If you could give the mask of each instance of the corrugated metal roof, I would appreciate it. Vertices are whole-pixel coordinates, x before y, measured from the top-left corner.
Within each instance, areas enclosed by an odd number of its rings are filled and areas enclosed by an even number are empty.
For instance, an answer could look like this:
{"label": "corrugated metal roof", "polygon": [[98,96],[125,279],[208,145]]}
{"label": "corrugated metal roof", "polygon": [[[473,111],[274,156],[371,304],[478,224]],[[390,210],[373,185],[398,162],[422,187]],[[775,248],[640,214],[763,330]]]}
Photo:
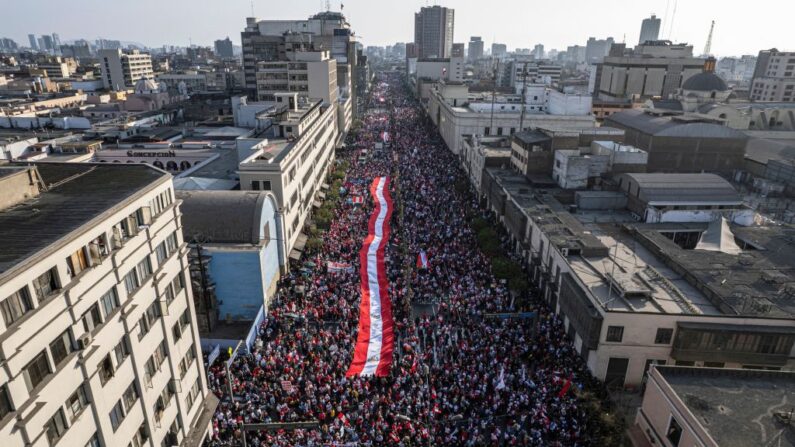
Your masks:
{"label": "corrugated metal roof", "polygon": [[715,174],[703,173],[639,173],[635,174],[622,174],[622,176],[632,179],[639,187],[639,197],[643,200],[650,203],[721,202],[742,203],[742,198],[728,181]]}
{"label": "corrugated metal roof", "polygon": [[[232,243],[259,244],[260,230],[264,225],[261,215],[264,202],[269,194],[261,191],[176,191],[177,198],[183,200],[181,207],[183,228],[183,235],[186,241],[196,240],[208,243]],[[275,234],[276,228],[270,230]]]}

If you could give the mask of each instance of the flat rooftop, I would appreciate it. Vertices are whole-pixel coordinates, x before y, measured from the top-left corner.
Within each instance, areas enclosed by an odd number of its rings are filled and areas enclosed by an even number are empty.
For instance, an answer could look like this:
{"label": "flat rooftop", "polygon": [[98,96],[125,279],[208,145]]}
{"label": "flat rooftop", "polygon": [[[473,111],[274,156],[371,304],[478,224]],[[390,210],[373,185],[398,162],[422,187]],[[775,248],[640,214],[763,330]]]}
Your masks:
{"label": "flat rooftop", "polygon": [[795,446],[795,428],[778,422],[773,415],[776,411],[788,411],[795,407],[795,373],[787,372],[733,369],[656,366],[657,370],[716,443],[722,447],[777,446]]}
{"label": "flat rooftop", "polygon": [[[95,220],[125,205],[128,201],[169,178],[169,174],[142,164],[123,165],[70,163],[35,163],[46,189],[39,196],[7,209],[0,211],[0,226],[2,233],[0,240],[0,278],[17,265],[35,256],[43,255],[50,250],[56,250],[61,245],[95,224]],[[15,163],[8,166],[25,166],[27,164]]]}

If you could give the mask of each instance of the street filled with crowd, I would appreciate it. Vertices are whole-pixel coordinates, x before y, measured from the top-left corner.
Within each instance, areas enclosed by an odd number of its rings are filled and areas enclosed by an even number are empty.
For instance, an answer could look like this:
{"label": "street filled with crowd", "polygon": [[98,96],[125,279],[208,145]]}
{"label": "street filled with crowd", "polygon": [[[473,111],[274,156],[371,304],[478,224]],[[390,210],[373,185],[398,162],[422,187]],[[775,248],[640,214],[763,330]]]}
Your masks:
{"label": "street filled with crowd", "polygon": [[[573,446],[604,445],[599,436],[599,419],[583,407],[581,394],[598,387],[567,337],[561,321],[530,290],[521,297],[493,275],[489,258],[479,249],[472,218],[490,219],[468,190],[455,187],[466,179],[456,159],[425,119],[417,102],[408,95],[398,73],[379,73],[360,127],[337,154],[337,162],[348,166],[333,220],[322,236],[322,247],[310,251],[282,279],[253,347],[233,360],[229,376],[220,361],[208,368],[210,388],[222,399],[214,418],[210,446],[242,445],[267,446],[422,445],[445,446]],[[384,256],[387,290],[394,327],[394,350],[388,376],[346,375],[353,357],[360,317],[360,253],[374,204],[368,189],[374,178],[388,176],[394,210]],[[279,424],[267,429],[244,430],[244,424]],[[233,383],[230,397],[227,382]]]}

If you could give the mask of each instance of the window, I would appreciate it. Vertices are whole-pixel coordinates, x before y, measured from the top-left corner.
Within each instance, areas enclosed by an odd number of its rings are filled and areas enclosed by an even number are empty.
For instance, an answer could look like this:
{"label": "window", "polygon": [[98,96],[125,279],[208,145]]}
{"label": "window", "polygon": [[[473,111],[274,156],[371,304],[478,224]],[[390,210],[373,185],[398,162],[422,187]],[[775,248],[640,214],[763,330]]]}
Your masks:
{"label": "window", "polygon": [[122,422],[125,416],[122,405],[122,401],[120,399],[113,407],[109,414],[110,419],[113,431],[115,432],[118,428]]}
{"label": "window", "polygon": [[86,447],[101,447],[101,444],[99,440],[98,435],[96,432],[85,446]]}
{"label": "window", "polygon": [[50,343],[50,349],[54,364],[56,369],[63,361],[73,350],[73,345],[70,333],[68,329]]}
{"label": "window", "polygon": [[42,301],[55,291],[59,289],[57,278],[57,274],[55,268],[52,268],[34,280],[33,287],[37,298],[40,302]]}
{"label": "window", "polygon": [[488,135],[487,136],[491,134],[491,131],[490,127],[485,127],[484,131],[484,135]]}
{"label": "window", "polygon": [[180,379],[184,378],[187,372],[188,368],[187,362],[185,358],[183,357],[180,361],[178,365],[179,375]]}
{"label": "window", "polygon": [[62,409],[59,408],[49,421],[46,422],[44,426],[48,441],[51,446],[55,444],[65,433],[67,430],[66,420]]}
{"label": "window", "polygon": [[251,189],[255,191],[261,190],[260,189],[260,181],[259,181],[253,180],[255,181],[251,181]]}
{"label": "window", "polygon": [[95,265],[100,264],[103,259],[107,257],[110,251],[108,245],[106,241],[106,236],[103,234],[90,242],[87,248],[89,257],[90,257],[91,265]]}
{"label": "window", "polygon": [[122,397],[125,412],[128,413],[137,400],[139,396],[134,382],[128,386]]}
{"label": "window", "polygon": [[37,386],[51,373],[46,354],[46,351],[43,351],[33,359],[24,369],[24,374],[29,392],[31,391]]}
{"label": "window", "polygon": [[84,328],[86,332],[90,332],[103,323],[101,317],[98,303],[96,303],[90,307],[88,311],[83,315],[82,320]]}
{"label": "window", "polygon": [[165,241],[157,245],[155,249],[157,261],[158,261],[158,265],[162,265],[163,261],[168,257],[168,253],[166,248]]}
{"label": "window", "polygon": [[145,421],[141,425],[134,436],[130,444],[131,447],[143,447],[148,439],[148,433]]}
{"label": "window", "polygon": [[192,344],[191,346],[186,353],[185,357],[187,364],[187,366],[191,366],[196,357]]}
{"label": "window", "polygon": [[152,273],[152,267],[151,262],[148,256],[147,256],[137,265],[136,269],[138,274],[138,278],[141,283],[145,281]]}
{"label": "window", "polygon": [[149,306],[142,316],[139,321],[139,340],[141,340],[151,329],[157,319],[161,316],[160,309],[160,302],[156,301]]}
{"label": "window", "polygon": [[705,367],[712,368],[722,368],[726,365],[725,364],[724,362],[713,362],[705,361],[703,366]]}
{"label": "window", "polygon": [[666,433],[666,437],[671,444],[675,447],[679,445],[682,433],[682,429],[681,427],[672,415]]}
{"label": "window", "polygon": [[165,242],[166,244],[169,255],[176,252],[178,247],[178,239],[176,233],[177,232],[174,232],[166,238]]}
{"label": "window", "polygon": [[67,413],[69,417],[70,422],[75,420],[81,413],[83,409],[87,408],[88,400],[85,391],[84,386],[81,384],[77,389],[67,400],[66,405],[67,409]]}
{"label": "window", "polygon": [[33,308],[31,298],[29,293],[27,287],[23,287],[0,303],[0,311],[2,313],[6,326],[10,326],[12,324]]}
{"label": "window", "polygon": [[658,328],[656,333],[655,340],[655,344],[670,344],[672,339],[673,329],[669,328]]}
{"label": "window", "polygon": [[271,182],[272,181],[262,181],[262,190],[266,191],[270,191],[272,189]]}
{"label": "window", "polygon": [[624,328],[623,326],[608,326],[607,332],[606,341],[611,342],[621,342],[623,338],[623,334]]}
{"label": "window", "polygon": [[167,348],[164,339],[154,351],[153,356],[158,367],[161,366],[167,357]]}
{"label": "window", "polygon": [[124,279],[126,290],[128,294],[132,294],[134,292],[140,287],[140,283],[136,274],[135,269],[133,269],[125,275]]}
{"label": "window", "polygon": [[0,389],[0,419],[3,418],[14,410],[9,394],[7,385],[3,385]]}
{"label": "window", "polygon": [[180,292],[184,287],[184,283],[182,274],[180,273],[175,276],[175,277],[172,282],[173,289],[175,294]]}
{"label": "window", "polygon": [[82,247],[73,253],[66,259],[67,263],[67,271],[71,279],[76,276],[89,267],[88,260],[86,256],[84,247]]}
{"label": "window", "polygon": [[130,349],[128,343],[127,336],[123,336],[119,343],[114,347],[114,355],[116,362],[117,367],[120,366],[130,353]]}
{"label": "window", "polygon": [[101,383],[103,386],[113,377],[114,373],[114,367],[112,363],[111,356],[107,355],[98,365],[98,374],[100,378]]}
{"label": "window", "polygon": [[197,398],[200,393],[200,388],[199,377],[192,386],[189,392],[186,400],[187,404],[187,408],[190,410]]}
{"label": "window", "polygon": [[102,307],[103,312],[106,318],[117,308],[120,306],[119,300],[114,286],[100,298],[100,303]]}

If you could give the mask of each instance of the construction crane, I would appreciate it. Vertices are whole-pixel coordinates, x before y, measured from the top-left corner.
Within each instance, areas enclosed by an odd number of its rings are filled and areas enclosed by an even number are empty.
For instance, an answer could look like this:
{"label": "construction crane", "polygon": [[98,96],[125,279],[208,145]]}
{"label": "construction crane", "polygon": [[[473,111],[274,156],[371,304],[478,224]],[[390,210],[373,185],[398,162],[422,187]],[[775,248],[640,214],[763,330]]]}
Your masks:
{"label": "construction crane", "polygon": [[703,54],[705,56],[710,56],[711,54],[711,48],[715,23],[715,22],[716,21],[712,20],[709,33],[708,36],[704,49]]}

